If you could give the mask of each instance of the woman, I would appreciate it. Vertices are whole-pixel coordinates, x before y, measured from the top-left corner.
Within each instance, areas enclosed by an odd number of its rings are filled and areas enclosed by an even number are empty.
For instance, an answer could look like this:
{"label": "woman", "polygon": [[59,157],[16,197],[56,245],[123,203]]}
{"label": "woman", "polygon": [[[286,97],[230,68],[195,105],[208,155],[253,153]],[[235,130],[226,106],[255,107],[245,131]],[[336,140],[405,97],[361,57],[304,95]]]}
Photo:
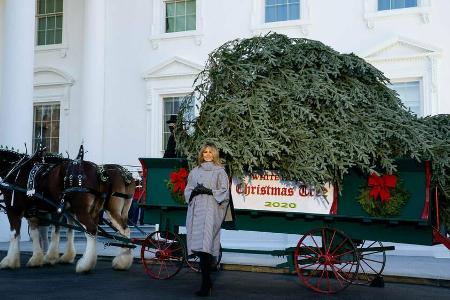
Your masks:
{"label": "woman", "polygon": [[187,244],[188,254],[196,254],[200,259],[200,267],[202,274],[202,282],[200,290],[196,292],[196,296],[207,296],[211,294],[212,284],[210,276],[210,267],[213,256],[218,257],[220,249],[220,229],[227,208],[229,197],[229,184],[228,177],[223,167],[220,163],[218,150],[214,144],[205,144],[201,149],[198,156],[198,166],[191,171],[188,177],[187,185],[185,191],[185,199],[188,205],[186,224],[187,234]]}

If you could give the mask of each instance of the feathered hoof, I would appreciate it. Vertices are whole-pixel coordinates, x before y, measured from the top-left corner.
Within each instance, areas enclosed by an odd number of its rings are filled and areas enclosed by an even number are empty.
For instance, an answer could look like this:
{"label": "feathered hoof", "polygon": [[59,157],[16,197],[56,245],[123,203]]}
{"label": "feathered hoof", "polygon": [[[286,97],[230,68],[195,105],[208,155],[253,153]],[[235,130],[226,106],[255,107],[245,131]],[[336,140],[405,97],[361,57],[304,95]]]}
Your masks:
{"label": "feathered hoof", "polygon": [[90,258],[90,259],[84,256],[78,260],[76,267],[76,272],[79,273],[87,273],[91,271],[95,266],[96,264],[96,259],[94,259]]}
{"label": "feathered hoof", "polygon": [[50,253],[45,255],[44,258],[44,264],[54,265],[59,262],[59,254],[55,252],[56,253]]}
{"label": "feathered hoof", "polygon": [[20,257],[16,257],[12,258],[7,256],[0,262],[0,269],[16,269],[20,268]]}
{"label": "feathered hoof", "polygon": [[75,252],[70,252],[72,253],[66,253],[60,257],[59,256],[58,263],[61,264],[73,264],[75,260],[76,254]]}
{"label": "feathered hoof", "polygon": [[130,252],[125,254],[121,254],[115,257],[112,262],[112,268],[115,270],[129,270],[133,262],[133,257]]}
{"label": "feathered hoof", "polygon": [[35,267],[42,267],[44,264],[44,255],[43,253],[39,253],[32,256],[29,260],[26,265],[28,267],[34,268]]}

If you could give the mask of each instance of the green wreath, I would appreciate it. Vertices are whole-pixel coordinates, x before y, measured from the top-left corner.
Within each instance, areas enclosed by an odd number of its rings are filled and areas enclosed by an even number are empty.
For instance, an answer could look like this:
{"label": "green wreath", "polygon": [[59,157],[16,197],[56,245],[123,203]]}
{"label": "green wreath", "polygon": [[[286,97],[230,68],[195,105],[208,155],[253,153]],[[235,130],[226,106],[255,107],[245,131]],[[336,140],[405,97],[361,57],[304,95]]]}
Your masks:
{"label": "green wreath", "polygon": [[172,197],[177,203],[182,205],[186,205],[185,199],[184,196],[184,192],[187,182],[188,171],[184,168],[178,168],[180,169],[174,171],[170,173],[170,177],[169,180],[166,180],[166,185],[170,192]]}
{"label": "green wreath", "polygon": [[360,194],[358,198],[358,202],[361,206],[370,216],[379,217],[387,217],[398,216],[401,210],[407,202],[410,196],[410,194],[406,189],[402,182],[398,181],[392,189],[389,189],[389,198],[384,200],[384,201],[379,197],[374,198],[372,191],[374,187],[366,186],[361,188]]}

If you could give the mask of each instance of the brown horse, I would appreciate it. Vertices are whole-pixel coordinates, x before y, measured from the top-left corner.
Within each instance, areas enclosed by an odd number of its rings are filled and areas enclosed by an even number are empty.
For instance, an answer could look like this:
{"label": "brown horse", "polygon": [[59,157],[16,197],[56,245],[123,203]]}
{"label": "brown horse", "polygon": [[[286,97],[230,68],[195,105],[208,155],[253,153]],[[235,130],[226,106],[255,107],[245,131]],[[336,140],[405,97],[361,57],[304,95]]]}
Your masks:
{"label": "brown horse", "polygon": [[[81,159],[75,160],[65,160],[50,166],[38,166],[42,161],[43,153],[39,151],[32,156],[11,170],[2,182],[8,184],[8,189],[3,190],[6,209],[11,229],[11,240],[7,256],[0,263],[0,268],[18,268],[20,264],[19,256],[20,252],[19,244],[20,238],[20,221],[23,216],[28,218],[30,229],[30,235],[33,242],[33,254],[26,266],[42,266],[44,262],[44,255],[39,243],[37,211],[49,212],[54,213],[59,208],[64,209],[72,213],[85,230],[87,242],[85,251],[81,259],[77,263],[76,272],[88,272],[95,266],[97,257],[96,252],[96,236],[100,210],[103,207],[107,185],[101,182],[97,174],[97,165]],[[54,252],[56,247],[51,244],[46,259],[50,262],[54,261],[55,256]],[[74,250],[73,257],[67,257],[69,261],[74,258]],[[48,200],[43,202],[42,198]]]}
{"label": "brown horse", "polygon": [[[118,229],[120,234],[130,239],[130,230],[127,225],[128,221],[128,212],[130,208],[132,199],[136,186],[130,172],[121,166],[113,164],[106,164],[99,167],[103,169],[109,178],[109,189],[107,198],[105,202],[105,210],[108,214],[113,225]],[[117,256],[113,260],[112,265],[115,270],[125,270],[130,268],[133,261],[133,256],[132,249],[128,248],[122,248]]]}
{"label": "brown horse", "polygon": [[[123,237],[130,238],[130,231],[127,225],[128,217],[128,211],[130,207],[132,198],[135,188],[135,184],[132,178],[131,173],[121,166],[109,164],[99,166],[98,173],[99,177],[103,179],[107,187],[107,194],[104,208],[110,219],[112,224],[119,232]],[[73,229],[68,228],[66,253],[62,257],[58,257],[59,249],[59,228],[55,225],[55,229],[52,233],[51,241],[49,249],[45,257],[45,261],[50,263],[59,262],[65,263],[72,262],[75,256]],[[122,248],[112,262],[112,267],[116,270],[126,270],[131,267],[133,260],[133,256],[132,249],[128,248]]]}

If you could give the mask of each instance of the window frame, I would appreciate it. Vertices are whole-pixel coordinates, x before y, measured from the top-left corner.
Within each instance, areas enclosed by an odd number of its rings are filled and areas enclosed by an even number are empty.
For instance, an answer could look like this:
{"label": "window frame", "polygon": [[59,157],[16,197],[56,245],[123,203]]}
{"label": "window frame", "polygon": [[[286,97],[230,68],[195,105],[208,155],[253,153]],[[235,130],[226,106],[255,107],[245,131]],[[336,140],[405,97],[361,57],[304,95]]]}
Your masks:
{"label": "window frame", "polygon": [[195,45],[199,46],[202,44],[203,36],[203,21],[202,14],[205,0],[195,0],[196,8],[196,29],[194,30],[184,31],[166,32],[166,2],[171,2],[174,0],[153,0],[152,6],[153,16],[150,31],[149,41],[150,41],[153,49],[158,49],[160,43],[166,40],[179,39],[189,39],[194,41]]}
{"label": "window frame", "polygon": [[[56,11],[56,1],[61,1],[62,5],[62,12],[57,12],[55,11],[51,13],[46,12],[46,11],[42,14],[39,13],[39,5],[40,1],[44,1],[46,6],[48,0],[35,0],[36,2],[35,25],[36,23],[35,36],[35,47],[48,47],[61,45],[63,44],[64,30],[64,4],[64,0],[54,0],[55,9]],[[41,19],[45,19],[48,24],[48,18],[55,17],[59,17],[60,15],[62,20],[61,23],[61,28],[58,28],[56,22],[55,18],[55,25],[54,32],[55,30],[55,35],[54,39],[56,40],[56,33],[58,29],[60,29],[61,33],[61,41],[58,43],[47,43],[47,33],[49,30],[47,24],[44,31],[45,33],[45,44],[38,44],[39,40],[39,32],[42,30],[39,30],[39,24]]]}
{"label": "window frame", "polygon": [[[44,145],[47,147],[47,151],[55,153],[59,153],[61,145],[61,123],[62,113],[61,115],[62,106],[60,101],[41,101],[33,103],[33,119],[32,150],[33,154],[35,152],[37,144],[39,137],[35,135],[37,123],[41,123],[40,138],[42,138],[42,126],[44,122],[42,116],[40,120],[35,120],[36,114],[36,108],[41,107],[50,106],[51,111],[50,112],[50,120],[47,121],[50,126],[49,137],[47,137],[49,140],[49,145]],[[52,136],[52,128],[51,128],[53,121],[53,112],[54,106],[58,106],[59,113],[58,114],[58,119],[54,121],[57,122],[58,128],[58,136]],[[57,152],[51,147],[53,139],[57,139]]]}
{"label": "window frame", "polygon": [[[266,23],[283,22],[290,21],[301,20],[301,4],[302,0],[286,0],[286,4],[278,4],[268,5],[267,2],[269,0],[264,0],[264,22]],[[267,12],[268,6],[278,8],[276,7],[282,6],[286,6],[286,19],[284,20],[267,21]],[[293,9],[289,7],[291,6],[289,5],[294,5],[297,4],[298,6],[298,18],[294,19],[289,19],[289,12]],[[289,1],[298,1],[293,3],[289,3]]]}
{"label": "window frame", "polygon": [[[392,79],[389,85],[388,86],[390,89],[395,90],[391,87],[397,84],[403,84],[416,82],[418,83],[419,105],[419,113],[418,111],[417,117],[423,117],[425,116],[424,101],[424,94],[423,89],[424,91],[423,82],[423,78],[419,77],[410,77],[406,78],[400,78]],[[407,109],[411,107],[407,106],[403,99],[399,98],[401,99],[403,104]]]}
{"label": "window frame", "polygon": [[[407,6],[396,8],[392,8],[392,1],[397,1],[395,0],[388,0],[390,5],[390,8],[386,9],[380,10],[380,0],[377,0],[377,11],[385,11],[389,10],[404,9],[412,8],[417,7],[419,6],[419,2],[418,0],[414,0],[416,1],[416,5],[415,6],[411,6],[405,7]],[[405,3],[406,6],[406,0],[403,0]]]}
{"label": "window frame", "polygon": [[[164,26],[164,33],[186,32],[191,31],[195,31],[196,29],[196,17],[197,13],[196,6],[196,0],[165,0],[164,3],[164,21],[165,19]],[[187,29],[187,22],[188,16],[192,16],[192,14],[187,14],[187,2],[191,2],[194,1],[195,3],[195,10],[194,14],[195,18],[195,29]],[[179,17],[183,17],[185,30],[176,30],[177,24],[177,20]],[[182,15],[177,15],[177,3],[179,6],[179,3],[184,3],[184,14]],[[168,4],[172,4],[173,2],[174,6],[174,16],[168,16],[167,9]],[[174,31],[168,31],[168,19],[173,17],[174,21]]]}
{"label": "window frame", "polygon": [[251,23],[251,30],[253,34],[263,34],[267,33],[271,31],[278,31],[282,33],[286,33],[285,31],[293,30],[300,31],[301,35],[305,36],[309,34],[311,24],[310,15],[310,0],[300,0],[299,5],[300,12],[299,19],[282,21],[270,22],[265,22],[265,0],[252,0]]}
{"label": "window frame", "polygon": [[[166,150],[167,142],[169,140],[164,139],[167,133],[167,139],[170,135],[170,132],[166,123],[166,122],[170,117],[170,115],[174,114],[178,114],[182,101],[188,96],[192,94],[190,93],[178,93],[176,94],[169,94],[161,95],[161,100],[162,102],[161,107],[162,125],[161,123],[162,135],[161,134],[162,145],[161,143],[162,148],[161,152],[162,154]],[[170,99],[174,99],[177,98],[180,100],[179,104],[178,111],[167,114],[165,110],[165,103]],[[195,106],[196,105],[192,106],[192,116],[191,114],[192,119],[195,119],[195,117],[198,113]],[[197,100],[195,99],[194,103],[197,103]]]}
{"label": "window frame", "polygon": [[385,10],[378,10],[378,0],[365,0],[364,5],[364,17],[366,24],[369,29],[373,29],[375,26],[375,24],[388,20],[396,19],[400,17],[409,17],[418,18],[425,24],[430,22],[431,12],[431,0],[417,0],[417,6],[413,7]]}

